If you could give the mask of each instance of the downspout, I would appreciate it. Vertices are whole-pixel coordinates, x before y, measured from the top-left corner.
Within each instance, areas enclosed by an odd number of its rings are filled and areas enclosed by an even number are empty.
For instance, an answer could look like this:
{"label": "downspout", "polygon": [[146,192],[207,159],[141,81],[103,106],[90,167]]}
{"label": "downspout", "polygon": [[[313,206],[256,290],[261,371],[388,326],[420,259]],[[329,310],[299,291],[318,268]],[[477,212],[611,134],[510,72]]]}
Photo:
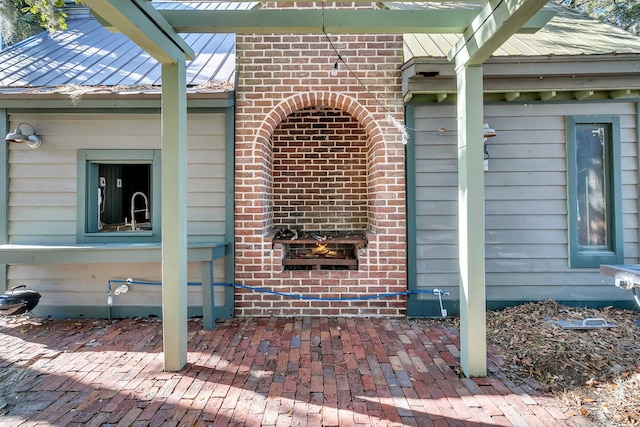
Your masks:
{"label": "downspout", "polygon": [[[229,102],[232,103],[225,111],[225,215],[225,238],[227,242],[225,250],[225,283],[235,283],[235,207],[234,203],[235,199],[235,188],[234,184],[235,170],[235,91],[234,96]],[[225,288],[225,306],[230,308],[229,317],[234,317],[235,307],[235,288]]]}
{"label": "downspout", "polygon": [[[407,247],[407,284],[409,292],[417,289],[417,275],[416,258],[417,240],[416,236],[417,232],[417,225],[416,218],[417,214],[416,201],[416,171],[415,148],[415,106],[410,104],[405,104],[405,122],[409,138],[408,142],[405,147],[405,168],[407,227],[406,239]],[[410,294],[407,299],[407,314],[411,317],[418,304],[418,294]]]}

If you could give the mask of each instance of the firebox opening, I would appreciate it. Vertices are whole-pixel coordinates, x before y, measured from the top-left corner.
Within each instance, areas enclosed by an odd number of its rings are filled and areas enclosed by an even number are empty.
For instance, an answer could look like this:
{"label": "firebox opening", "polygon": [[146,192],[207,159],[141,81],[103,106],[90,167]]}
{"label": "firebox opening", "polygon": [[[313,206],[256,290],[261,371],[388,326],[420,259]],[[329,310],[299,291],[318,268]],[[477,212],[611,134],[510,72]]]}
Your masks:
{"label": "firebox opening", "polygon": [[282,244],[284,248],[282,264],[285,271],[290,270],[358,270],[358,249],[366,247],[367,241],[363,232],[333,232],[315,231],[311,232],[293,229],[283,229],[277,231],[273,238],[273,242]]}
{"label": "firebox opening", "polygon": [[293,245],[289,244],[289,250],[283,259],[283,264],[284,270],[357,270],[358,265],[357,252],[353,245],[348,245],[325,243],[318,243],[311,245],[307,244]]}

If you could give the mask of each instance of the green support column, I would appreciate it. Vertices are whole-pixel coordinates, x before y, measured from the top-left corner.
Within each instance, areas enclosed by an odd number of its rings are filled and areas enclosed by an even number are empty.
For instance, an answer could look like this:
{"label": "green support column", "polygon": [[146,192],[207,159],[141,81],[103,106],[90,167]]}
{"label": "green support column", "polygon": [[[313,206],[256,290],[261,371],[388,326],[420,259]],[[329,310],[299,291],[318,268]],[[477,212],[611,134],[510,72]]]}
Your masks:
{"label": "green support column", "polygon": [[482,66],[462,66],[457,68],[458,161],[459,266],[460,276],[460,340],[461,366],[464,374],[469,377],[487,376],[486,327],[485,263],[484,181],[483,150],[483,79]]}
{"label": "green support column", "polygon": [[[8,243],[8,219],[9,215],[8,200],[8,183],[9,179],[8,168],[9,144],[3,141],[0,145],[0,244],[4,244]],[[0,263],[0,293],[4,293],[8,288],[8,265]],[[0,135],[6,135],[9,131],[8,123],[9,119],[8,114],[6,109],[0,109]]]}
{"label": "green support column", "polygon": [[162,64],[162,161],[162,207],[162,295],[164,358],[165,371],[178,371],[184,367],[187,357],[187,221],[186,211],[187,177],[187,117],[186,72],[185,60],[181,59],[175,64]]}

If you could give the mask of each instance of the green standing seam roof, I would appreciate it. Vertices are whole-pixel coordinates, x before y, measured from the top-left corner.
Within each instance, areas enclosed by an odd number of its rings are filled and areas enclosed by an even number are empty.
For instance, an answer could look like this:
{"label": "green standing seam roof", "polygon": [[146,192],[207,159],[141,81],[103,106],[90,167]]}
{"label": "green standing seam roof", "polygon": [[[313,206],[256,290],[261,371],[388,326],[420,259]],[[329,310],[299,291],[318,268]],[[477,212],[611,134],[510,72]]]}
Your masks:
{"label": "green standing seam roof", "polygon": [[[49,93],[59,91],[61,87],[88,86],[96,88],[104,87],[107,93],[157,93],[161,83],[160,64],[121,33],[108,32],[84,7],[69,6],[68,30],[52,33],[44,32],[15,44],[0,52],[0,93]],[[585,16],[563,6],[550,3],[544,9],[557,11],[557,15],[542,29],[532,34],[515,34],[494,53],[493,57],[579,56],[613,54],[640,54],[640,37]],[[196,52],[195,60],[187,62],[187,87],[190,93],[233,90],[235,78],[235,34],[210,33],[204,34],[190,33],[181,35]],[[404,34],[404,49],[405,61],[415,58],[445,58],[461,35],[455,34]],[[154,2],[157,10],[182,8],[210,10],[247,10],[255,7],[256,2]],[[478,9],[484,5],[478,2],[432,3],[398,3],[390,2],[383,5],[391,9],[442,8],[448,7]]]}
{"label": "green standing seam roof", "polygon": [[[47,93],[59,91],[61,87],[87,86],[102,88],[110,92],[158,92],[161,82],[161,66],[155,59],[122,34],[107,31],[84,7],[69,7],[68,29],[51,34],[46,31],[12,45],[0,52],[0,93]],[[197,52],[194,60],[187,62],[186,81],[189,92],[231,91],[235,80],[235,34],[204,34],[190,33],[180,35]],[[255,3],[204,3],[200,6],[208,9],[217,8],[250,9]],[[158,9],[180,7],[174,3],[158,3]]]}
{"label": "green standing seam roof", "polygon": [[[575,56],[615,54],[640,54],[640,37],[634,35],[625,31],[579,13],[561,5],[549,3],[542,9],[557,11],[556,16],[538,32],[531,34],[515,34],[493,53],[493,57]],[[447,54],[460,37],[456,34],[404,34],[404,51],[405,61],[420,57],[431,58],[446,58]],[[407,7],[406,4],[386,3],[389,8]],[[482,4],[470,2],[469,7],[481,8]],[[427,7],[447,7],[446,3],[438,5],[431,3]],[[461,3],[455,3],[456,7],[461,7]]]}

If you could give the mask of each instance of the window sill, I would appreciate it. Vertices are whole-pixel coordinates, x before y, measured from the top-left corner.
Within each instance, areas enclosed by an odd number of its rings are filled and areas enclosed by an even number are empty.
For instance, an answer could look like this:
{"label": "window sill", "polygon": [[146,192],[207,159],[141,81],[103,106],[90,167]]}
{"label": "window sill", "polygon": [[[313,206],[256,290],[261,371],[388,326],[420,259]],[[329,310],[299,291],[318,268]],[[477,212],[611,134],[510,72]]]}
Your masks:
{"label": "window sill", "polygon": [[159,243],[161,240],[160,236],[152,231],[142,230],[129,230],[127,231],[106,231],[94,233],[85,233],[82,237],[82,241],[78,244],[98,244],[102,243],[106,244],[115,243],[129,243],[133,244],[138,243]]}

